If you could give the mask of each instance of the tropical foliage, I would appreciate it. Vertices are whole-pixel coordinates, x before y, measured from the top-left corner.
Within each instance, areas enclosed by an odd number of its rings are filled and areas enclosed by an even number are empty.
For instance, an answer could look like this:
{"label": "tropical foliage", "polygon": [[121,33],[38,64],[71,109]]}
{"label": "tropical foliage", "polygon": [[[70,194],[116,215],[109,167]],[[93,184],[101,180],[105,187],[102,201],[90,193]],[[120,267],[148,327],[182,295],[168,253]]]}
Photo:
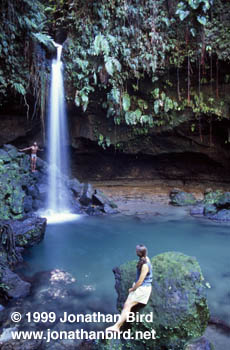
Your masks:
{"label": "tropical foliage", "polygon": [[26,100],[26,95],[32,86],[32,94],[41,98],[42,74],[44,70],[44,53],[40,45],[51,45],[51,38],[43,32],[45,21],[46,20],[43,9],[43,5],[37,0],[32,1],[28,0],[2,0],[0,6],[0,104],[7,100],[8,95],[23,96],[25,105],[29,106]]}
{"label": "tropical foliage", "polygon": [[[1,0],[0,45],[0,102],[12,91],[26,99],[29,90],[34,96],[36,101],[35,105],[44,110],[44,92],[47,88],[47,67],[44,49],[50,45],[51,40],[49,36],[56,37],[65,32],[64,54],[67,94],[68,101],[72,101],[86,113],[98,110],[108,118],[113,118],[115,124],[124,123],[133,128],[147,131],[153,127],[167,125],[175,125],[184,120],[183,114],[188,108],[193,111],[196,119],[203,115],[221,118],[227,116],[222,104],[224,97],[219,86],[230,82],[229,64],[230,50],[229,36],[230,32],[230,3],[223,0],[155,0],[102,0],[98,1],[70,0],[46,0],[40,1],[20,0]],[[99,141],[103,145],[110,144],[102,134]]]}

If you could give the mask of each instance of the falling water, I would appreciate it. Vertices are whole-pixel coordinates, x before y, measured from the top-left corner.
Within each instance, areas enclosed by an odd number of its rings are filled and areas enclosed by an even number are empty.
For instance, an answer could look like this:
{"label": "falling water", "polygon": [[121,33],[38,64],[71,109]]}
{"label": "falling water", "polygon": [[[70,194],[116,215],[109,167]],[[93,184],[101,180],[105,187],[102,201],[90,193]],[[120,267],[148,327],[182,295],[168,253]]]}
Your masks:
{"label": "falling water", "polygon": [[53,214],[60,214],[69,211],[68,194],[67,196],[68,191],[65,191],[64,179],[68,169],[68,155],[66,147],[68,140],[67,124],[66,120],[65,103],[63,77],[63,66],[61,59],[62,46],[55,43],[57,50],[57,58],[52,61],[51,85],[50,90],[50,97],[49,114],[48,118],[49,122],[48,136],[49,172],[48,206],[48,210]]}

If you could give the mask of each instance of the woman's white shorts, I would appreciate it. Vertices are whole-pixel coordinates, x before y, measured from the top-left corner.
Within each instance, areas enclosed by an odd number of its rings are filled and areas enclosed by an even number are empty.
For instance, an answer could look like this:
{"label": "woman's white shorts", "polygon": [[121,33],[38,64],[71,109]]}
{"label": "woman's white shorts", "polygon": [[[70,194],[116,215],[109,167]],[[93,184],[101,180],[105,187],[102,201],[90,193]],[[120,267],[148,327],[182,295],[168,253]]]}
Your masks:
{"label": "woman's white shorts", "polygon": [[146,286],[141,286],[136,289],[136,290],[129,293],[127,300],[131,301],[135,301],[139,303],[146,304],[147,304],[151,294],[152,288],[151,284]]}

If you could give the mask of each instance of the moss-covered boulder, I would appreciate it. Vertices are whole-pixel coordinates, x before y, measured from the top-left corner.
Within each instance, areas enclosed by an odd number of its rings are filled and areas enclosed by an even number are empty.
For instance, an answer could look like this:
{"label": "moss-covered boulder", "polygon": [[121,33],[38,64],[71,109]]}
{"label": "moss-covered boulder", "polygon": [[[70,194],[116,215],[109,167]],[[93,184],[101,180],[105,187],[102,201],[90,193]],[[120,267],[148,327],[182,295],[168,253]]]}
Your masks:
{"label": "moss-covered boulder", "polygon": [[206,205],[216,204],[222,196],[223,194],[224,193],[220,190],[212,191],[210,188],[210,191],[205,190],[207,191],[204,194],[203,204],[204,203]]}
{"label": "moss-covered boulder", "polygon": [[204,194],[203,205],[204,205],[204,209],[203,214],[208,218],[212,220],[221,221],[230,221],[230,192],[224,192],[220,190],[213,191],[211,190]]}
{"label": "moss-covered boulder", "polygon": [[30,161],[29,156],[23,153],[19,152],[14,146],[10,145],[5,145],[3,149],[0,149],[0,220],[17,219],[21,219],[24,215],[24,200],[26,196],[26,191],[25,180],[26,178],[26,185],[34,183],[33,175],[29,171]]}
{"label": "moss-covered boulder", "polygon": [[181,206],[194,205],[197,201],[193,194],[182,191],[178,189],[173,189],[170,193],[170,204],[177,206]]}
{"label": "moss-covered boulder", "polygon": [[[205,290],[206,288],[200,267],[196,259],[177,252],[167,252],[156,256],[151,260],[153,269],[153,281],[152,286],[153,288],[149,303],[139,313],[151,314],[152,322],[135,322],[131,323],[132,331],[151,331],[153,328],[156,332],[156,339],[145,340],[145,349],[157,350],[170,349],[182,349],[187,340],[200,337],[206,329],[209,316]],[[127,297],[129,288],[135,280],[136,270],[136,261],[131,261],[114,270],[116,282],[116,288],[118,295],[117,308],[120,311]],[[136,347],[141,350],[139,342]]]}

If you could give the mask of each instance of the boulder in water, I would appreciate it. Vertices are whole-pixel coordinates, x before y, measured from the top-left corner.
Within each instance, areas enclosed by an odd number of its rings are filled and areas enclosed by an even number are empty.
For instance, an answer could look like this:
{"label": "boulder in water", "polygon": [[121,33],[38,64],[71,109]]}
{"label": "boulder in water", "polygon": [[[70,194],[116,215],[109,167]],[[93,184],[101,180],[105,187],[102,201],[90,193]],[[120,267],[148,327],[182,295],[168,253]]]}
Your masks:
{"label": "boulder in water", "polygon": [[92,185],[90,184],[85,183],[84,185],[83,183],[83,189],[82,194],[80,198],[80,203],[85,206],[86,206],[92,203],[92,199],[93,195],[95,192],[95,191]]}
{"label": "boulder in water", "polygon": [[[152,314],[152,321],[148,322],[135,322],[131,323],[132,331],[151,331],[153,328],[156,332],[156,339],[152,339],[146,340],[146,347],[153,350],[174,349],[182,349],[186,341],[192,338],[200,337],[206,329],[209,317],[209,312],[205,292],[206,288],[199,264],[195,258],[176,252],[166,252],[151,259],[153,270],[152,294],[148,303],[140,312],[142,314]],[[136,277],[136,260],[122,265],[118,268],[114,269],[116,283],[115,287],[118,294],[117,305],[120,311],[128,295],[128,291]]]}
{"label": "boulder in water", "polygon": [[200,204],[199,204],[195,206],[190,209],[190,214],[193,215],[203,215],[204,211],[204,205]]}
{"label": "boulder in water", "polygon": [[182,206],[193,205],[197,202],[196,199],[193,194],[182,191],[178,189],[173,189],[170,193],[170,204],[177,206]]}
{"label": "boulder in water", "polygon": [[224,209],[220,210],[215,214],[209,215],[208,214],[208,218],[212,220],[221,221],[230,221],[230,210]]}
{"label": "boulder in water", "polygon": [[1,290],[2,290],[1,294],[8,297],[9,298],[20,298],[24,297],[28,295],[30,291],[30,283],[23,281],[18,275],[13,272],[6,266],[0,266],[0,272]]}

